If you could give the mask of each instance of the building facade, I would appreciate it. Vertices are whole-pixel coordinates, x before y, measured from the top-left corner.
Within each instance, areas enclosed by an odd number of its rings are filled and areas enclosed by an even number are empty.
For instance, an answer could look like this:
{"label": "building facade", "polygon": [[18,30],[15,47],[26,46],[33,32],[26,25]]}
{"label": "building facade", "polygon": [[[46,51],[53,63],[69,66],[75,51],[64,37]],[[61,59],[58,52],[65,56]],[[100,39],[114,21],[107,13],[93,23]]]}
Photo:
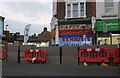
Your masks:
{"label": "building facade", "polygon": [[115,0],[101,0],[101,2],[96,2],[96,19],[97,17],[96,26],[96,37],[97,43],[101,45],[106,44],[110,44],[108,45],[113,44],[118,44],[118,40],[120,37],[120,24],[119,9],[118,9],[120,6],[120,2],[116,2]]}
{"label": "building facade", "polygon": [[5,18],[1,16],[0,17],[0,46],[2,43],[2,39],[4,28],[4,20]]}
{"label": "building facade", "polygon": [[[88,2],[85,0],[64,0],[64,2],[56,2],[57,5],[60,5],[58,6],[57,7],[57,11],[55,12],[57,13],[55,13],[58,19],[59,31],[59,45],[62,46],[75,46],[86,45],[90,45],[94,44],[94,34],[92,30],[93,26],[92,28],[92,21],[91,17],[96,17],[96,3],[94,2]],[[52,23],[51,25],[51,29],[53,40],[53,45],[55,41],[55,27]],[[53,30],[54,28],[54,32],[53,34]],[[63,7],[60,7],[61,6]]]}

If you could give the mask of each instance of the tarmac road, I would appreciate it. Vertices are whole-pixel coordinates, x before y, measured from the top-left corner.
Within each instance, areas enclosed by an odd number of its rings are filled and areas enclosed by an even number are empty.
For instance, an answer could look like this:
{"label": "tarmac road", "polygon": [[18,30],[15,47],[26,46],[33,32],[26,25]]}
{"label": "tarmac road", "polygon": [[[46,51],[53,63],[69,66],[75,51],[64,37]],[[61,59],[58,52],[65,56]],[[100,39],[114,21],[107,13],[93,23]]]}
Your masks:
{"label": "tarmac road", "polygon": [[119,73],[120,69],[120,68],[116,66],[112,67],[107,67],[89,66],[87,67],[83,66],[79,66],[63,65],[48,65],[32,64],[25,64],[9,63],[2,63],[2,75],[5,76],[118,76],[120,72]]}

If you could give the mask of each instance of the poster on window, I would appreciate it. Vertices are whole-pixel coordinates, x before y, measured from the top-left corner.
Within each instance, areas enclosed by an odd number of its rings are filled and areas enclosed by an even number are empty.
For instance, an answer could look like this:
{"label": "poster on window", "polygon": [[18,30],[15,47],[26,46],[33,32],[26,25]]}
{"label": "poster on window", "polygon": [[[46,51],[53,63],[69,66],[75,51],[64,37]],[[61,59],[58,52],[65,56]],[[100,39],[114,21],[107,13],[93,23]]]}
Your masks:
{"label": "poster on window", "polygon": [[0,37],[3,33],[3,25],[1,20],[0,23]]}
{"label": "poster on window", "polygon": [[86,36],[82,36],[81,39],[81,45],[92,45],[92,36],[90,35]]}

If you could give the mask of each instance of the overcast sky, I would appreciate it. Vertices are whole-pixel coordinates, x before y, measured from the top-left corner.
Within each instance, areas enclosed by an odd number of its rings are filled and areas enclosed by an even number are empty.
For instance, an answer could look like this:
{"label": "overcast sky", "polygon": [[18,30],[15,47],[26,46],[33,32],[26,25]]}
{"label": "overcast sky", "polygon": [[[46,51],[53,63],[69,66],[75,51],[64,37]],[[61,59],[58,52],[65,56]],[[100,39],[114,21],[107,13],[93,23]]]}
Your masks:
{"label": "overcast sky", "polygon": [[22,35],[24,31],[24,27],[28,24],[31,24],[31,33],[30,33],[31,35],[35,33],[37,34],[41,33],[41,32],[45,26],[46,27],[47,27],[50,32],[50,24],[52,16],[52,0],[42,0],[44,1],[40,0],[39,2],[33,2],[33,0],[30,2],[31,1],[27,2],[28,1],[24,2],[14,2],[16,1],[10,2],[0,2],[0,16],[6,17],[5,18],[5,25],[7,25],[8,23],[9,27],[8,25],[8,30],[11,32],[20,32]]}

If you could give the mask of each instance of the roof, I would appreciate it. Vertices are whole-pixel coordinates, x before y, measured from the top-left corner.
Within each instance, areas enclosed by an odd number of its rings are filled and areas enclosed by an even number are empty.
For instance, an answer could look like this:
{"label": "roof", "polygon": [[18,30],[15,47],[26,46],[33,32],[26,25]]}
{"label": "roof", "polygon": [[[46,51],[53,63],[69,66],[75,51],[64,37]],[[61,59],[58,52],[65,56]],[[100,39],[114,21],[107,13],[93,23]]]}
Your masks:
{"label": "roof", "polygon": [[51,32],[47,31],[43,31],[42,33],[38,35],[38,40],[41,41],[46,42],[50,40],[51,40]]}
{"label": "roof", "polygon": [[6,19],[4,17],[0,16],[0,19]]}

